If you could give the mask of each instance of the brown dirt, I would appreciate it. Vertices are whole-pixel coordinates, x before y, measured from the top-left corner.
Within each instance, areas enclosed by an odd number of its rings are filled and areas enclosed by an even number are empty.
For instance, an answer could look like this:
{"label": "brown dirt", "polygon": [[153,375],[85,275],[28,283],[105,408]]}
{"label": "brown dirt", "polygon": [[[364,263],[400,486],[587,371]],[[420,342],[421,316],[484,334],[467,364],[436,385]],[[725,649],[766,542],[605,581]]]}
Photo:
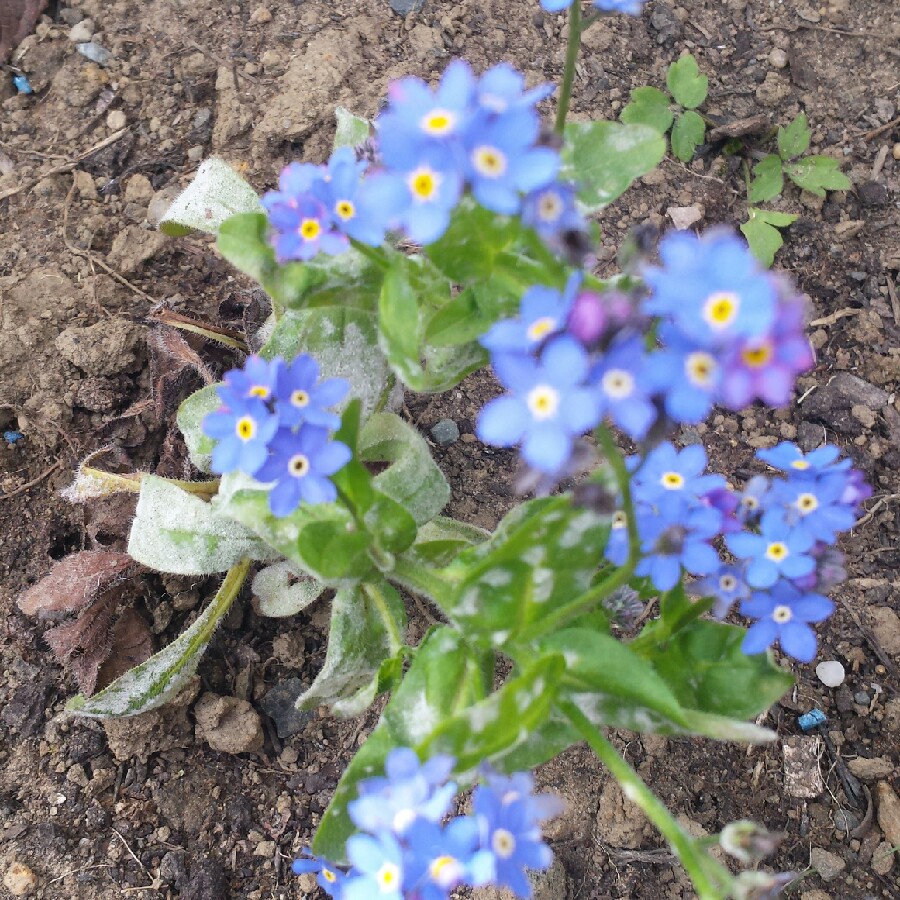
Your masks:
{"label": "brown dirt", "polygon": [[[333,104],[373,115],[389,79],[408,72],[432,78],[457,54],[480,70],[501,59],[515,62],[534,82],[561,74],[564,18],[541,14],[537,2],[449,3],[427,0],[424,9],[404,21],[379,0],[270,1],[267,16],[246,0],[74,0],[41,22],[13,59],[29,74],[37,95],[16,97],[5,74],[0,85],[0,424],[26,433],[14,446],[0,441],[0,661],[0,869],[24,863],[38,879],[32,897],[105,900],[133,887],[141,897],[286,898],[303,896],[288,860],[308,841],[343,767],[376,719],[376,712],[346,723],[312,715],[281,739],[266,714],[263,750],[237,757],[214,751],[196,737],[192,700],[198,692],[238,698],[262,711],[261,699],[284,677],[308,684],[325,655],[324,611],[287,622],[259,619],[245,597],[214,641],[192,694],[150,721],[108,728],[61,714],[75,682],[56,665],[37,625],[17,611],[13,599],[70,550],[120,542],[127,505],[104,510],[70,507],[58,495],[82,455],[109,446],[119,465],[182,475],[184,453],[150,400],[146,317],[158,303],[187,315],[236,325],[256,298],[251,286],[233,274],[203,237],[164,241],[146,224],[204,157],[217,151],[265,190],[290,159],[323,160],[331,143]],[[708,112],[731,120],[762,113],[783,124],[804,108],[814,128],[814,149],[840,156],[855,188],[821,202],[788,187],[777,208],[801,214],[777,260],[811,297],[819,364],[798,386],[804,403],[782,410],[717,416],[682,438],[705,443],[716,468],[739,478],[754,470],[753,449],[790,438],[812,447],[825,437],[843,446],[866,472],[883,503],[844,542],[851,578],[837,593],[838,612],[822,630],[820,659],[841,659],[849,672],[845,687],[828,691],[808,667],[798,667],[799,686],[765,718],[783,739],[764,749],[617,734],[625,755],[697,834],[748,816],[788,835],[772,865],[803,870],[818,847],[846,865],[828,882],[813,874],[799,888],[811,900],[898,897],[895,874],[872,862],[879,826],[858,840],[834,827],[849,805],[827,753],[819,762],[827,790],[812,798],[791,797],[785,790],[781,742],[799,733],[796,715],[816,705],[828,713],[831,739],[845,759],[885,757],[896,766],[899,735],[897,600],[900,440],[900,313],[895,286],[900,265],[900,165],[890,151],[897,140],[900,11],[892,0],[765,3],[754,0],[652,0],[641,20],[614,19],[590,32],[574,97],[577,117],[614,118],[634,85],[663,83],[665,67],[686,47],[712,76]],[[585,749],[576,748],[542,770],[541,780],[571,798],[571,811],[552,831],[574,898],[672,898],[692,895],[679,870]],[[442,398],[407,398],[410,414],[425,435],[443,417],[460,424],[461,441],[434,451],[454,487],[449,513],[488,527],[513,503],[511,455],[481,446],[472,435],[477,410],[495,389],[487,375],[476,375]],[[700,205],[706,223],[743,221],[739,162],[716,146],[688,167],[669,161],[604,213],[599,271],[613,271],[615,252],[628,229],[647,220],[664,226],[667,207]],[[149,619],[160,647],[188,624],[214,585],[147,576],[130,600]],[[86,16],[113,59],[102,69],[76,53],[67,30]],[[227,351],[196,345],[219,370],[232,362]],[[785,50],[789,66],[777,70],[768,58],[774,48]],[[200,384],[189,375],[175,386],[182,394]],[[120,125],[127,131],[93,153]]]}

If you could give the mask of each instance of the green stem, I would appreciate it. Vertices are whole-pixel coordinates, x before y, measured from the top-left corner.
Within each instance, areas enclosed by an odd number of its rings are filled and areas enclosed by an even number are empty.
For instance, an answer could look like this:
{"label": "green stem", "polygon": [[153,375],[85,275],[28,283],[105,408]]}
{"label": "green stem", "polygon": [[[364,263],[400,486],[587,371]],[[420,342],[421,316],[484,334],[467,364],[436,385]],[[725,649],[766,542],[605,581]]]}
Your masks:
{"label": "green stem", "polygon": [[581,0],[574,0],[569,8],[568,39],[564,74],[560,92],[560,96],[555,125],[555,131],[561,136],[563,135],[566,119],[568,113],[574,81],[576,64],[580,48],[582,31],[581,16]]}
{"label": "green stem", "polygon": [[399,631],[395,618],[391,613],[384,595],[378,586],[370,583],[363,583],[361,587],[363,592],[372,602],[377,610],[387,632],[390,638],[390,649],[392,654],[397,654],[404,644],[403,638]]}
{"label": "green stem", "polygon": [[[123,492],[139,493],[145,473],[140,472],[124,474],[106,472],[92,467],[81,466],[79,470],[79,476],[91,479],[91,487],[95,487],[104,494]],[[168,483],[189,493],[208,499],[215,495],[218,491],[220,482],[216,479],[208,481],[194,482],[171,479],[161,479]]]}
{"label": "green stem", "polygon": [[374,413],[383,412],[386,407],[396,383],[396,377],[393,372],[389,372],[386,381],[385,386],[375,405]]}
{"label": "green stem", "polygon": [[570,721],[622,787],[625,796],[639,807],[656,828],[661,832],[691,878],[700,900],[721,900],[725,895],[732,878],[727,870],[696,846],[692,838],[686,834],[667,808],[649,789],[643,781],[606,738],[588,719],[575,704],[568,700],[557,700],[559,709]]}
{"label": "green stem", "polygon": [[405,553],[397,558],[392,572],[389,573],[389,578],[404,588],[419,594],[429,599],[443,610],[445,606],[441,599],[446,597],[449,585],[447,580],[439,576],[420,561],[410,557],[409,553]]}
{"label": "green stem", "polygon": [[390,266],[388,259],[382,247],[372,247],[351,238],[350,243],[355,250],[386,271]]}

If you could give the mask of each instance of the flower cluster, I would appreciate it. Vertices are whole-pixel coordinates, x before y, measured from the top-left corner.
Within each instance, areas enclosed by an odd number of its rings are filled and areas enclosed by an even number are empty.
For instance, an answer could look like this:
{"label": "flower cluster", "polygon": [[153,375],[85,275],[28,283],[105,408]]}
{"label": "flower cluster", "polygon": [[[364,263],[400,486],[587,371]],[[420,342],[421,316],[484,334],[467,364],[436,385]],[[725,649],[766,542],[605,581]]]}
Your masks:
{"label": "flower cluster", "polygon": [[316,872],[318,884],[335,900],[448,900],[451,891],[461,885],[480,886],[490,884],[508,887],[518,898],[532,896],[524,868],[543,869],[549,867],[553,855],[542,839],[540,823],[561,811],[561,802],[554,796],[533,794],[533,779],[523,772],[507,777],[490,772],[472,795],[473,814],[445,820],[458,788],[450,779],[455,760],[449,756],[435,756],[423,764],[410,748],[393,749],[386,759],[386,775],[360,782],[358,799],[349,803],[348,812],[359,831],[347,840],[346,850],[352,867],[346,872],[325,860],[307,856],[293,862],[294,873]]}
{"label": "flower cluster", "polygon": [[[615,290],[601,294],[582,287],[584,276],[575,273],[562,292],[543,286],[531,287],[522,297],[519,317],[497,323],[480,340],[488,350],[497,377],[510,394],[489,403],[482,412],[478,428],[480,439],[499,446],[522,444],[522,455],[528,465],[550,476],[563,472],[579,435],[606,419],[637,441],[665,432],[676,423],[698,423],[707,416],[715,403],[739,410],[758,398],[774,406],[788,403],[797,374],[812,366],[812,349],[803,334],[803,300],[792,293],[786,283],[759,268],[744,242],[725,231],[714,231],[701,238],[689,233],[673,233],[661,242],[662,267],[648,267],[644,275],[651,292],[643,302]],[[646,335],[651,317],[656,317],[660,347],[647,349]]]}
{"label": "flower cluster", "polygon": [[258,356],[249,356],[244,368],[228,371],[217,391],[223,406],[206,416],[202,424],[203,432],[216,441],[212,454],[212,470],[220,475],[239,470],[271,485],[268,503],[273,514],[280,517],[288,515],[302,502],[313,504],[334,501],[337,495],[335,485],[328,479],[349,461],[352,452],[345,444],[330,439],[330,432],[339,426],[340,418],[328,409],[342,400],[349,390],[349,382],[338,378],[319,380],[319,366],[312,357],[302,353],[289,364],[279,357],[269,362]]}
{"label": "flower cluster", "polygon": [[[594,0],[593,6],[602,13],[622,13],[632,16],[637,16],[641,14],[645,0]],[[541,7],[548,12],[559,12],[571,6],[573,0],[541,0]]]}

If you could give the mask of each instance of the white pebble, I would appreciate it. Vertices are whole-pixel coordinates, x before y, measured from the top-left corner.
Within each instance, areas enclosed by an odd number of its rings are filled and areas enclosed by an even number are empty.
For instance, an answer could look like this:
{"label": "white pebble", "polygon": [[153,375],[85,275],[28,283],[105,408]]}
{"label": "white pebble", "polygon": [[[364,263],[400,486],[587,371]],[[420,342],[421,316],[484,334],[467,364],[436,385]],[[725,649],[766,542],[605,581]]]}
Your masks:
{"label": "white pebble", "polygon": [[114,110],[108,113],[106,121],[107,126],[110,131],[116,131],[124,127],[127,123],[127,119],[125,113],[120,110]]}
{"label": "white pebble", "polygon": [[776,69],[782,69],[786,67],[788,61],[786,53],[783,49],[776,47],[770,53],[768,59],[769,63]]}
{"label": "white pebble", "polygon": [[818,664],[815,671],[817,676],[822,683],[831,688],[835,688],[839,686],[844,682],[845,676],[845,671],[843,665],[838,661],[833,660],[823,662]]}

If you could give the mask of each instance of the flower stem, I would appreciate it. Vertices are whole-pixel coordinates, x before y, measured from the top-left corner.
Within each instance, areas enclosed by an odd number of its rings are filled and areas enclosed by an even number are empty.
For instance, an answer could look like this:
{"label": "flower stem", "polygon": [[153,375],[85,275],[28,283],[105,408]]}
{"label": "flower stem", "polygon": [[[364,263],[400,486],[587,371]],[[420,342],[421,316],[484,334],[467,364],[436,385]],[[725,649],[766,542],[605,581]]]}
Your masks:
{"label": "flower stem", "polygon": [[381,268],[385,270],[389,268],[390,264],[386,255],[382,247],[372,247],[361,242],[351,238],[350,242],[353,248]]}
{"label": "flower stem", "polygon": [[575,69],[580,47],[582,30],[581,19],[581,0],[573,0],[569,8],[568,36],[565,66],[559,102],[555,124],[555,130],[561,137],[563,133],[570,103],[575,74]]}
{"label": "flower stem", "polygon": [[589,745],[601,761],[621,785],[625,796],[639,807],[653,824],[663,835],[691,878],[700,900],[721,900],[725,895],[732,878],[726,870],[696,845],[692,838],[685,832],[663,803],[652,793],[643,781],[606,738],[590,721],[572,701],[558,700],[559,708]]}

